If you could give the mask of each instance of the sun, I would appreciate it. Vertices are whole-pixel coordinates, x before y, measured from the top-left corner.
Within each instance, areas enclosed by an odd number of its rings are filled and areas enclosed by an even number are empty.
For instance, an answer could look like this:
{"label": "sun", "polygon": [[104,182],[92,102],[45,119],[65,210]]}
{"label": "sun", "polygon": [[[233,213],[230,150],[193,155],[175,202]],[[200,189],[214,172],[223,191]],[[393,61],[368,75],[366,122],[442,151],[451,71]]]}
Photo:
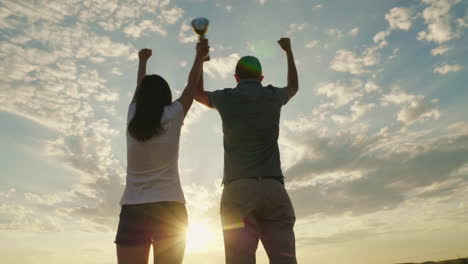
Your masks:
{"label": "sun", "polygon": [[208,223],[207,221],[198,221],[194,220],[196,221],[190,222],[189,227],[187,231],[186,250],[190,252],[204,251],[208,251],[210,246],[215,239],[215,233]]}

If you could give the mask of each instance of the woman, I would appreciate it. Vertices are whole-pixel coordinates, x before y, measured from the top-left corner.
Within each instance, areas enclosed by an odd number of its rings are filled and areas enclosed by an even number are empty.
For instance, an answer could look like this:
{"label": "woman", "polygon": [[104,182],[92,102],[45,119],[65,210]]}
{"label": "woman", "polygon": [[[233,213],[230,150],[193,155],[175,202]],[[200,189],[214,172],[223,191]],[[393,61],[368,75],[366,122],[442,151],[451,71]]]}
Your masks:
{"label": "woman", "polygon": [[203,62],[208,53],[208,42],[205,38],[197,44],[194,62],[188,78],[188,83],[180,98],[173,102],[171,92],[168,84],[160,75],[146,75],[146,64],[152,53],[150,49],[142,49],[139,53],[139,64],[136,90],[128,111],[127,132],[127,174],[125,190],[121,201],[122,205],[118,229],[116,237],[118,264],[147,264],[151,245],[154,247],[154,262],[163,264],[182,263],[185,247],[185,232],[187,225],[187,215],[184,196],[181,188],[178,171],[178,159],[180,131],[185,115],[191,107],[197,85],[201,79]]}

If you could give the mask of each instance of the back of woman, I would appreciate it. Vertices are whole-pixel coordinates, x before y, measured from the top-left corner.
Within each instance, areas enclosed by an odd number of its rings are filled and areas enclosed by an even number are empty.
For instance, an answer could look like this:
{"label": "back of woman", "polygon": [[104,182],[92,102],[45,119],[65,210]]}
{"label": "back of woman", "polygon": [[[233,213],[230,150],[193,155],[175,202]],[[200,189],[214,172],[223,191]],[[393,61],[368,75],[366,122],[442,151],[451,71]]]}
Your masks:
{"label": "back of woman", "polygon": [[[161,118],[161,132],[149,139],[142,142],[135,138],[127,131],[127,174],[125,191],[120,204],[135,204],[162,201],[173,201],[186,203],[180,185],[178,166],[179,142],[181,129],[185,115],[180,101],[176,101],[169,105],[165,106]],[[129,124],[135,113],[135,104],[129,105],[128,120]]]}
{"label": "back of woman", "polygon": [[192,104],[195,90],[202,80],[201,75],[203,62],[209,50],[207,39],[197,43],[197,51],[193,66],[189,75],[187,86],[179,99],[173,102],[171,92],[168,83],[159,75],[146,75],[146,64],[151,54],[151,50],[145,48],[139,52],[139,64],[137,82],[137,88],[128,110],[127,121],[127,170],[126,185],[121,201],[121,210],[119,218],[119,224],[115,241],[117,245],[117,256],[119,264],[147,264],[151,247],[153,246],[155,263],[178,264],[182,263],[185,247],[185,233],[188,223],[184,197],[179,178],[178,163],[179,143],[181,128],[185,116]]}

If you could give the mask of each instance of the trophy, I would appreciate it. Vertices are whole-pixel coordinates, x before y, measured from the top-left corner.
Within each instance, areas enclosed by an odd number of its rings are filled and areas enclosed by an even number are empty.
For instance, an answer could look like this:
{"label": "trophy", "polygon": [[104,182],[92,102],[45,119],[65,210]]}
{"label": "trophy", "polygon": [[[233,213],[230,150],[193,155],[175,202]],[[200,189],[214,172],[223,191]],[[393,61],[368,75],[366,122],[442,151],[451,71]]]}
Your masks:
{"label": "trophy", "polygon": [[[205,18],[200,18],[202,17],[193,19],[191,23],[193,31],[199,36],[199,40],[201,40],[205,38],[205,35],[208,29],[209,24],[209,20]],[[204,58],[205,61],[209,61],[210,59],[209,55]]]}

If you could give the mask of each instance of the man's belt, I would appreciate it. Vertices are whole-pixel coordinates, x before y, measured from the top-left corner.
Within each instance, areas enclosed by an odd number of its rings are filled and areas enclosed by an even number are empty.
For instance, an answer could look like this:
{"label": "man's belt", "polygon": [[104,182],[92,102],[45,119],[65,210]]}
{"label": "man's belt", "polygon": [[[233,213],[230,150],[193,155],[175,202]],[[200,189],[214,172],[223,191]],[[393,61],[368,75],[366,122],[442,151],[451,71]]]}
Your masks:
{"label": "man's belt", "polygon": [[224,182],[225,185],[232,183],[234,181],[240,180],[243,179],[256,179],[257,181],[268,180],[274,180],[278,181],[284,185],[284,177],[280,176],[258,176],[256,177],[252,177],[238,178]]}

